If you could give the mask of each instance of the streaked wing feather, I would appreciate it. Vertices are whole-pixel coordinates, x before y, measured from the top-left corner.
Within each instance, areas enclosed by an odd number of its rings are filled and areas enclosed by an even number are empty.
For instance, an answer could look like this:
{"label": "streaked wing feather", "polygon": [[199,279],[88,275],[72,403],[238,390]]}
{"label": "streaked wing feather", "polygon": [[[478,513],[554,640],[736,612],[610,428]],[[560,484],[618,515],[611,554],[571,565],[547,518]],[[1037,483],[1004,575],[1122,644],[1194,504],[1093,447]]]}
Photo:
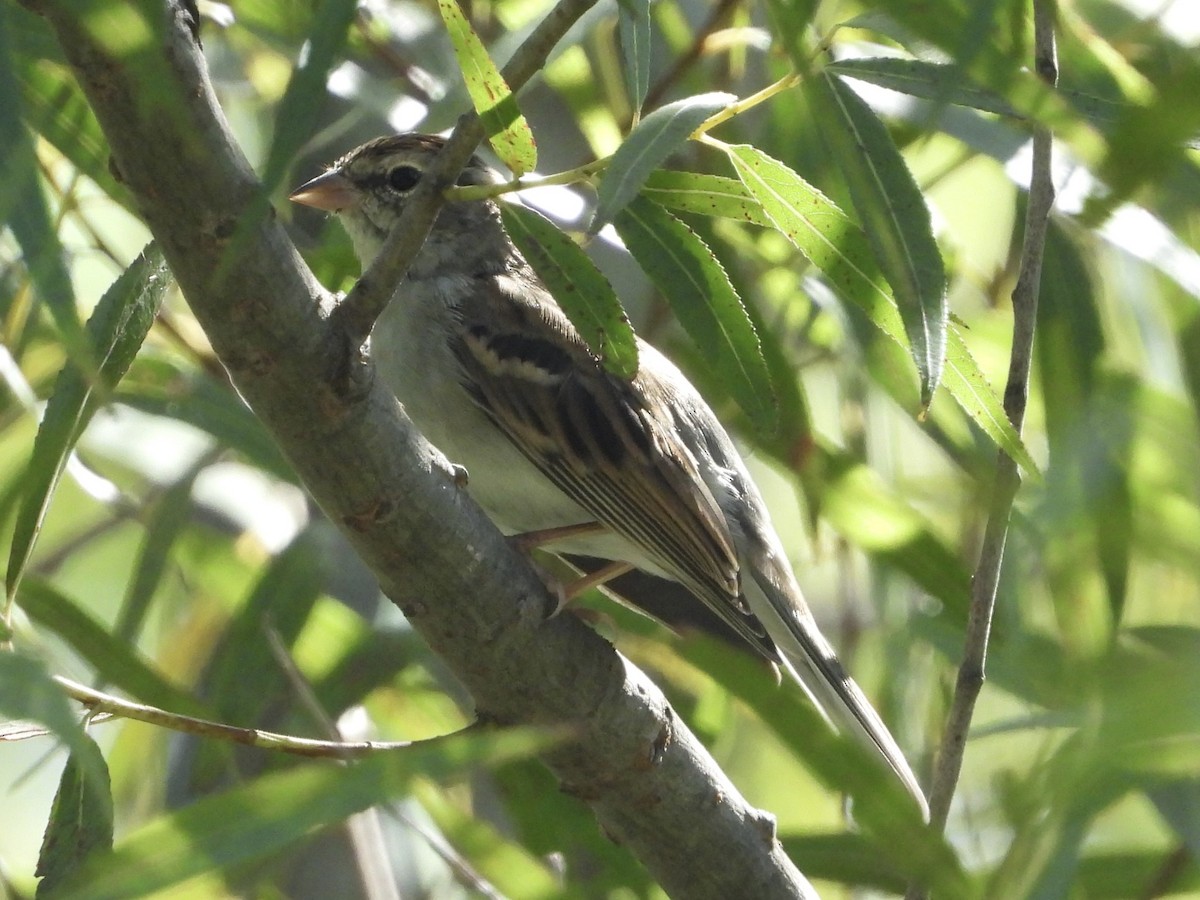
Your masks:
{"label": "streaked wing feather", "polygon": [[513,300],[539,289],[535,285],[499,298],[502,288],[493,280],[481,285],[458,311],[463,326],[453,346],[464,371],[464,386],[503,433],[561,490],[602,523],[634,544],[678,579],[765,656],[773,657],[773,648],[763,627],[741,597],[738,559],[725,517],[698,471],[692,455],[676,435],[667,418],[655,412],[668,390],[644,367],[631,383],[610,375],[590,353],[556,306]]}

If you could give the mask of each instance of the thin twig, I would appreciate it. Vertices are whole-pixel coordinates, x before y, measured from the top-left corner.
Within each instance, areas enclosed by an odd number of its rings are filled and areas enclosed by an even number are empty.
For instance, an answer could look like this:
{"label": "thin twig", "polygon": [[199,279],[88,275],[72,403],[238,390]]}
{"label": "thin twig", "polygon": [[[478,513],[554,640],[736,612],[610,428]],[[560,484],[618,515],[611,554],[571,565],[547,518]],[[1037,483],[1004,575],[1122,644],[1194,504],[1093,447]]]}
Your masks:
{"label": "thin twig", "polygon": [[[381,251],[334,313],[331,324],[346,343],[338,348],[339,353],[353,353],[362,346],[424,242],[445,199],[444,191],[454,183],[485,134],[477,114],[472,111],[462,116],[443,149],[410,196],[400,220],[389,235]],[[525,40],[501,72],[514,95],[540,70],[555,45],[597,0],[561,0]]]}
{"label": "thin twig", "polygon": [[93,689],[62,676],[53,677],[68,696],[83,704],[88,709],[161,726],[173,730],[306,757],[340,759],[357,758],[376,752],[403,749],[417,742],[393,742],[365,741],[349,742],[314,740],[249,728],[244,728],[170,712],[160,708],[127,701]]}
{"label": "thin twig", "polygon": [[[1001,450],[980,555],[974,575],[964,649],[943,740],[939,748],[930,795],[931,824],[943,831],[961,771],[967,734],[985,674],[987,648],[1012,506],[1020,481],[1019,469],[1013,459]],[[1045,239],[1055,194],[1051,176],[1052,137],[1047,127],[1035,126],[1033,134],[1032,173],[1028,200],[1019,276],[1013,292],[1013,340],[1004,399],[1005,411],[1017,432],[1021,431],[1025,415]],[[1033,0],[1035,35],[1035,65],[1038,73],[1051,87],[1058,81],[1054,31],[1055,0]],[[911,900],[926,896],[924,886],[912,885],[906,896]]]}

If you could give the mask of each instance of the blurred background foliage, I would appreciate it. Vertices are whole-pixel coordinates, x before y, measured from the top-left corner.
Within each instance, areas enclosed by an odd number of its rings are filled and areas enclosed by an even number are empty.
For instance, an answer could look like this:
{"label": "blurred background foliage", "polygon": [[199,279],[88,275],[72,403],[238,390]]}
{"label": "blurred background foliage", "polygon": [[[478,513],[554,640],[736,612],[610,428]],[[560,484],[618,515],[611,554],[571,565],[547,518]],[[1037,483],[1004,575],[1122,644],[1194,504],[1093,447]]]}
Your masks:
{"label": "blurred background foliage", "polygon": [[[1041,106],[1021,76],[1032,57],[1028,10],[1021,0],[909,2],[620,0],[628,15],[650,14],[646,108],[717,89],[745,97],[786,75],[797,53],[843,75],[883,120],[927,200],[947,274],[950,311],[991,385],[1003,386],[1029,165],[1027,110],[1054,126],[1059,200],[1047,249],[1025,443],[1041,471],[1027,474],[1014,511],[984,689],[947,834],[968,877],[947,888],[1006,898],[1200,896],[1200,230],[1200,20],[1191,1],[1065,0],[1059,4],[1060,97]],[[418,739],[451,733],[469,723],[471,703],[300,489],[287,464],[235,393],[180,296],[170,290],[119,386],[92,393],[93,415],[70,455],[4,624],[17,651],[0,670],[2,713],[51,720],[25,689],[52,671],[167,709],[318,738],[332,719],[349,738]],[[763,432],[746,419],[705,347],[697,347],[607,228],[587,248],[621,296],[637,329],[681,364],[739,436],[819,619],[922,773],[928,772],[951,692],[997,450],[974,414],[940,391],[920,417],[914,364],[779,234],[735,219],[687,218],[718,255],[756,322],[779,402],[778,428]],[[435,745],[403,775],[341,769],[184,737],[149,725],[116,721],[90,727],[111,773],[113,816],[128,875],[112,896],[163,889],[175,896],[388,897],[533,896],[656,897],[658,888],[522,750],[493,742]],[[0,533],[10,545],[22,498],[52,463],[32,452],[40,415],[68,360],[91,372],[81,324],[150,238],[108,164],[105,140],[43,22],[16,4],[0,4],[0,377]],[[363,140],[389,130],[445,130],[470,103],[435,3],[404,0],[200,0],[200,32],[220,104],[310,265],[328,288],[348,290],[358,269],[337,224],[284,203],[287,190]],[[750,801],[774,813],[786,848],[827,897],[902,890],[905,852],[855,830],[834,784],[822,784],[761,696],[771,677],[741,653],[685,628],[676,635],[595,596],[595,624],[657,681]],[[617,1],[592,10],[520,98],[546,175],[613,153],[637,117],[637,73],[622,60]],[[32,896],[35,862],[66,753],[49,737],[0,743],[0,891]],[[720,140],[760,147],[852,212],[841,163],[805,91],[792,88],[717,129]],[[547,10],[544,0],[474,0],[467,13],[500,63]],[[596,193],[585,185],[528,191],[525,198],[568,229],[586,230]],[[691,143],[672,156],[670,168],[733,176],[722,153]],[[219,833],[236,821],[242,841],[162,859],[171,840]],[[331,828],[346,815],[368,780],[389,802]],[[944,64],[926,72],[861,63],[879,56]],[[99,0],[92,7],[119,34],[123,3]]]}

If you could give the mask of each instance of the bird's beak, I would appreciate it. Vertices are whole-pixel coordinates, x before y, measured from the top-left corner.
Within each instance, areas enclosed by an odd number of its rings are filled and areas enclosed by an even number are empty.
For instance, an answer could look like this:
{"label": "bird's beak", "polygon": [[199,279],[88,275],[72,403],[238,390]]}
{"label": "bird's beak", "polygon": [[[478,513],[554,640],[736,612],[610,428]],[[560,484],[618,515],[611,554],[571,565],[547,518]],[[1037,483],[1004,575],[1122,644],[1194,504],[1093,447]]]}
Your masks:
{"label": "bird's beak", "polygon": [[360,202],[358,193],[351,181],[336,170],[331,170],[303,184],[288,196],[291,201],[333,213],[357,207]]}

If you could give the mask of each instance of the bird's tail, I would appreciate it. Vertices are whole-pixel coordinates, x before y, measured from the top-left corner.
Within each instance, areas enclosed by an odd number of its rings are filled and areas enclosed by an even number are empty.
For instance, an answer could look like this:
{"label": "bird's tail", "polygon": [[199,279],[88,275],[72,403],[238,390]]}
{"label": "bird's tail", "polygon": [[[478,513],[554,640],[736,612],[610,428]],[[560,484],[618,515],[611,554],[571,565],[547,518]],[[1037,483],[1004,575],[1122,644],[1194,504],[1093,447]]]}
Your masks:
{"label": "bird's tail", "polygon": [[[846,672],[827,641],[817,628],[815,621],[802,600],[797,604],[789,598],[769,596],[775,591],[768,585],[764,597],[774,615],[766,615],[763,608],[755,609],[786,663],[785,667],[837,729],[850,734],[885,763],[895,774],[918,803],[925,818],[929,816],[927,802],[915,775],[895,740],[860,688]],[[751,594],[760,584],[744,584],[752,606],[758,607]]]}

